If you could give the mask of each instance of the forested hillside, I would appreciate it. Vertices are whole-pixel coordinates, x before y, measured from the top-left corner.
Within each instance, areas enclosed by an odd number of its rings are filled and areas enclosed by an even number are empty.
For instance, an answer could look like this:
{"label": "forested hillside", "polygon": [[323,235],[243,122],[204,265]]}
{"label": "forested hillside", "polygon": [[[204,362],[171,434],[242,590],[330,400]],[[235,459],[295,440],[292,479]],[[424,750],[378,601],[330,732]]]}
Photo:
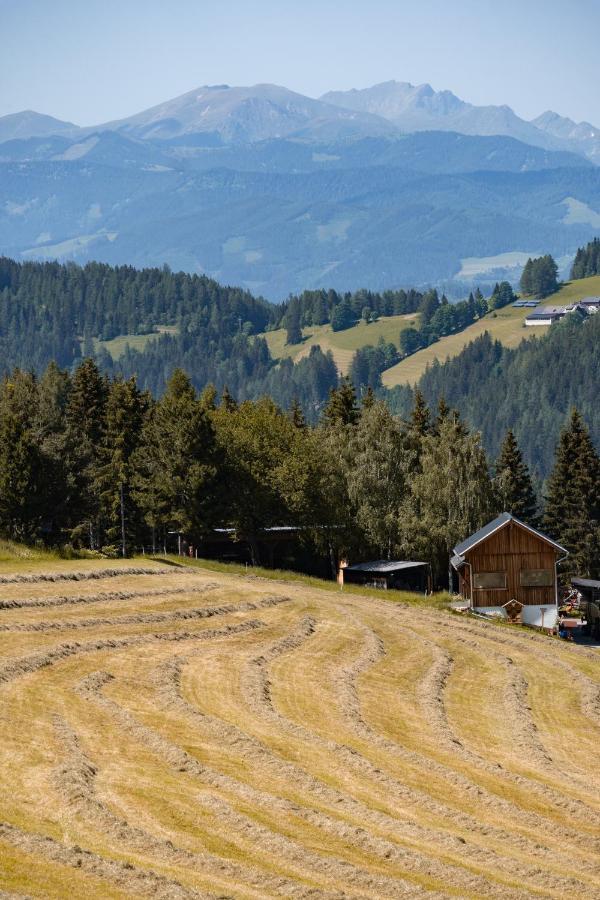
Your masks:
{"label": "forested hillside", "polygon": [[[203,276],[171,272],[168,268],[139,270],[129,266],[113,267],[103,264],[18,263],[6,258],[0,259],[0,368],[4,373],[17,366],[41,373],[51,361],[70,369],[87,356],[96,356],[103,370],[111,374],[136,375],[141,386],[157,394],[162,392],[173,369],[183,366],[198,388],[212,381],[221,390],[226,386],[240,399],[268,394],[287,407],[296,396],[311,414],[317,415],[338,378],[333,359],[316,348],[297,367],[285,363],[276,371],[266,343],[259,335],[281,318],[281,309],[236,287],[225,287]],[[154,335],[141,350],[126,349],[120,360],[114,360],[102,343],[119,336]]]}
{"label": "forested hillside", "polygon": [[[598,386],[600,382],[600,314],[581,319],[570,317],[555,325],[543,337],[535,337],[513,349],[507,348],[486,333],[466,347],[460,355],[442,364],[435,361],[418,383],[428,403],[436,404],[441,396],[474,426],[482,431],[484,443],[491,455],[496,455],[506,430],[513,427],[527,461],[540,479],[545,479],[550,471],[555,444],[571,408],[576,405],[589,423],[596,446],[600,446],[600,416],[598,410]],[[405,413],[411,402],[410,389],[396,388],[390,394],[393,408]]]}
{"label": "forested hillside", "polygon": [[228,527],[251,548],[253,562],[260,562],[260,540],[265,528],[295,526],[313,562],[330,559],[333,575],[339,558],[346,555],[421,559],[430,562],[437,586],[447,583],[449,553],[458,541],[505,509],[518,511],[526,521],[535,522],[544,511],[553,535],[571,551],[571,563],[580,574],[600,574],[600,540],[589,540],[590,535],[600,536],[600,461],[579,414],[572,415],[562,434],[546,507],[535,496],[515,438],[508,434],[495,465],[486,453],[478,433],[469,430],[461,416],[441,403],[433,416],[418,394],[405,422],[394,417],[385,404],[368,393],[360,405],[348,380],[333,392],[317,426],[308,426],[299,407],[283,412],[268,398],[237,404],[227,391],[220,399],[210,386],[199,396],[182,370],[176,370],[158,400],[139,390],[135,380],[107,379],[92,360],[85,360],[71,376],[52,364],[40,378],[18,369],[0,383],[0,538],[63,544],[111,553],[130,553],[141,546],[162,547],[168,534],[183,533],[196,544],[216,528]]}

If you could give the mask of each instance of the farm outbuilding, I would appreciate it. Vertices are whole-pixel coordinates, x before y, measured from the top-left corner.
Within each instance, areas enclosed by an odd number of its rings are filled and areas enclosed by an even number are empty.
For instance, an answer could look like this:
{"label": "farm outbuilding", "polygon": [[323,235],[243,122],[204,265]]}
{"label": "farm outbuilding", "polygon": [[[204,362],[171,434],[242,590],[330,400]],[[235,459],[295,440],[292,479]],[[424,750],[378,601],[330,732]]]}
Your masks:
{"label": "farm outbuilding", "polygon": [[584,632],[591,636],[596,640],[600,640],[600,580],[575,577],[571,579],[571,586],[581,595],[581,610],[586,623]]}
{"label": "farm outbuilding", "polygon": [[342,577],[342,583],[389,589],[404,590],[425,593],[430,589],[430,567],[428,563],[419,561],[377,560],[344,567],[341,569]]}
{"label": "farm outbuilding", "polygon": [[451,564],[458,576],[458,590],[474,611],[505,616],[512,620],[542,627],[553,627],[556,622],[558,605],[557,564],[568,552],[550,537],[522,522],[509,513],[503,513],[454,548]]}

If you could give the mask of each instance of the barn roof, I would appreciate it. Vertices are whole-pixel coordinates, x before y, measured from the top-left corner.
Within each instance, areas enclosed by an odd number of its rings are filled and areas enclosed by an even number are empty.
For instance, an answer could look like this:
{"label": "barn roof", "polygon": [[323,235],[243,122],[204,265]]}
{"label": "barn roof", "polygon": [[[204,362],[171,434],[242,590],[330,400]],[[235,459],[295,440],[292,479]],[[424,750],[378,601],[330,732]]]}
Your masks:
{"label": "barn roof", "polygon": [[410,568],[426,566],[427,563],[419,561],[380,560],[361,563],[346,567],[345,571],[356,572],[365,572],[390,573],[401,570]]}
{"label": "barn roof", "polygon": [[536,536],[542,540],[550,544],[563,553],[567,553],[566,549],[546,535],[534,528],[522,522],[510,513],[504,512],[497,517],[454,548],[453,553],[455,557],[462,558],[464,554],[483,541],[510,522],[513,522]]}
{"label": "barn roof", "polygon": [[571,584],[576,587],[580,587],[596,589],[600,590],[600,580],[581,578],[575,577],[571,579]]}

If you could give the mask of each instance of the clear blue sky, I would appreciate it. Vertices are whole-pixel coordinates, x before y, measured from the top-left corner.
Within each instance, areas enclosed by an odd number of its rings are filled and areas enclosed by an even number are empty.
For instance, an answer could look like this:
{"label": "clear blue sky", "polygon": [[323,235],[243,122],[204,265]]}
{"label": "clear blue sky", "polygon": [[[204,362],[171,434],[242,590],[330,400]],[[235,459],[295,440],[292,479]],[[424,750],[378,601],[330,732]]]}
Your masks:
{"label": "clear blue sky", "polygon": [[435,89],[449,88],[464,99],[479,104],[506,103],[528,119],[549,108],[578,120],[586,119],[600,127],[600,0],[348,0],[103,0],[0,0],[0,115],[28,108],[86,125],[126,116],[206,83],[252,84],[271,81],[314,97],[329,89],[364,87],[388,79],[431,83]]}

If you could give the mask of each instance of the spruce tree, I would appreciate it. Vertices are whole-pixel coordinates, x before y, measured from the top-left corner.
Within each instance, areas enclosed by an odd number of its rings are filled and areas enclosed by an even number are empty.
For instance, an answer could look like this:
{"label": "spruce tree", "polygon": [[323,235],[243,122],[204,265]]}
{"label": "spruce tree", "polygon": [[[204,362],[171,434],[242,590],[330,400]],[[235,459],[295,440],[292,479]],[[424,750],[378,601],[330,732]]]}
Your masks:
{"label": "spruce tree", "polygon": [[430,416],[430,412],[423,395],[421,391],[417,388],[414,395],[414,405],[411,413],[410,424],[413,432],[421,437],[428,433],[431,425]]}
{"label": "spruce tree", "polygon": [[87,544],[92,549],[96,549],[99,541],[98,526],[99,505],[93,486],[99,464],[99,457],[104,435],[106,402],[108,389],[107,381],[100,373],[96,363],[88,357],[78,368],[73,377],[66,413],[68,462],[73,484],[73,498],[70,517],[71,537],[77,543]]}
{"label": "spruce tree", "polygon": [[591,440],[589,432],[578,411],[573,409],[568,424],[561,433],[556,452],[554,467],[548,481],[544,525],[549,534],[569,551],[569,557],[562,570],[585,577],[600,577],[600,458]]}
{"label": "spruce tree", "polygon": [[[451,417],[451,410],[446,401],[444,396],[442,395],[439,399],[436,419],[434,423],[434,431],[438,433],[443,423]],[[458,417],[457,412],[456,417]]]}
{"label": "spruce tree", "polygon": [[371,385],[368,385],[365,390],[362,397],[361,402],[361,406],[363,410],[372,408],[376,401],[375,394]]}
{"label": "spruce tree", "polygon": [[215,435],[212,423],[199,401],[188,377],[180,370],[176,370],[169,381],[163,397],[155,404],[145,422],[139,447],[134,454],[132,466],[135,471],[133,498],[143,511],[146,521],[153,529],[172,530],[189,533],[198,537],[208,527],[215,467]]}
{"label": "spruce tree", "polygon": [[231,394],[226,384],[222,392],[221,401],[221,407],[228,412],[232,412],[236,410],[238,405],[235,399]]}
{"label": "spruce tree", "polygon": [[323,415],[325,422],[331,426],[338,425],[354,425],[358,421],[359,413],[356,401],[356,395],[354,387],[348,377],[342,379],[339,388],[333,388],[330,392],[329,400]]}
{"label": "spruce tree", "polygon": [[150,404],[150,397],[140,393],[134,378],[125,381],[120,379],[111,384],[106,405],[106,422],[94,480],[94,489],[99,501],[102,541],[118,547],[123,555],[129,555],[133,552],[140,531],[141,517],[138,509],[131,496],[133,469],[132,458],[140,443],[145,416]]}
{"label": "spruce tree", "polygon": [[9,538],[20,541],[32,540],[38,536],[44,513],[44,496],[46,477],[40,452],[32,433],[14,412],[5,408],[0,411],[0,533]]}
{"label": "spruce tree", "polygon": [[504,441],[495,468],[494,486],[498,499],[498,504],[501,511],[509,512],[525,523],[535,527],[537,523],[537,502],[530,475],[513,432],[509,428]]}
{"label": "spruce tree", "polygon": [[302,342],[302,333],[300,319],[300,314],[298,306],[294,304],[288,311],[286,318],[286,345],[295,345]]}
{"label": "spruce tree", "polygon": [[297,398],[293,398],[290,410],[290,418],[296,428],[300,428],[302,429],[306,427],[306,420],[301,406]]}

